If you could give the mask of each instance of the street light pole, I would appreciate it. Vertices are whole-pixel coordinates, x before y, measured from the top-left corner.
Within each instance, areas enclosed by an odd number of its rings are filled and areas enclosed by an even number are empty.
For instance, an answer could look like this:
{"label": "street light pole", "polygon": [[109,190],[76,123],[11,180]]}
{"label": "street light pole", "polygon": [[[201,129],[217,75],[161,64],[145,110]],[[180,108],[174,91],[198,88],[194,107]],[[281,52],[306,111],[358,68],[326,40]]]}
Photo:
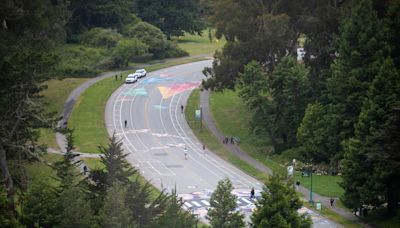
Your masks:
{"label": "street light pole", "polygon": [[203,117],[202,110],[202,106],[200,103],[200,128],[202,131],[202,121]]}
{"label": "street light pole", "polygon": [[313,171],[311,166],[310,173],[310,179],[311,177],[310,186],[310,201],[309,201],[313,206],[314,201],[313,203],[313,180],[312,178],[313,174],[312,176]]}
{"label": "street light pole", "polygon": [[295,167],[296,159],[294,159],[292,160],[293,164],[293,187],[295,191],[296,188],[295,173]]}

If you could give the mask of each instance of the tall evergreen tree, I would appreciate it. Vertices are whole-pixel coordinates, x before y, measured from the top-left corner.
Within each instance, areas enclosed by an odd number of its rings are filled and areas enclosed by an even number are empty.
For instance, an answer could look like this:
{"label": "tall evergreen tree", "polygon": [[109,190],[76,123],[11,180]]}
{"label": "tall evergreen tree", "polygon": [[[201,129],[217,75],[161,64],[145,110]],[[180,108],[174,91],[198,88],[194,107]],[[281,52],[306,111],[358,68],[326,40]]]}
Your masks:
{"label": "tall evergreen tree", "polygon": [[297,194],[293,188],[291,183],[285,183],[283,178],[275,174],[271,177],[269,182],[262,193],[262,197],[256,204],[256,211],[251,215],[252,227],[297,227],[304,228],[311,227],[311,219],[306,215],[299,215],[297,211],[302,205],[302,204]]}
{"label": "tall evergreen tree", "polygon": [[87,186],[92,205],[92,208],[97,215],[99,209],[102,207],[107,190],[113,183],[117,181],[124,185],[130,184],[130,177],[137,173],[137,170],[133,168],[126,160],[127,154],[123,154],[122,142],[117,140],[116,136],[114,134],[110,139],[109,138],[110,142],[107,147],[99,146],[99,149],[102,154],[101,161],[104,165],[104,169],[92,169],[87,180],[86,185]]}
{"label": "tall evergreen tree", "polygon": [[76,157],[80,155],[73,152],[74,148],[75,150],[73,134],[73,130],[69,129],[65,129],[66,144],[65,153],[63,154],[63,158],[59,161],[55,162],[54,167],[55,168],[57,172],[56,174],[60,182],[59,190],[60,192],[67,188],[71,187],[75,185],[77,175],[76,170],[76,169],[82,161],[76,160]]}
{"label": "tall evergreen tree", "polygon": [[296,144],[296,131],[302,120],[307,100],[306,94],[308,70],[302,65],[298,64],[294,58],[290,57],[284,57],[277,65],[272,74],[267,74],[259,63],[252,61],[245,66],[244,73],[240,73],[239,84],[239,95],[245,102],[248,107],[255,112],[252,121],[252,127],[254,132],[267,135],[272,143],[276,151],[280,151]]}
{"label": "tall evergreen tree", "polygon": [[325,92],[323,101],[326,106],[326,113],[323,117],[321,126],[329,130],[329,137],[325,137],[323,141],[319,141],[317,145],[312,145],[313,141],[306,142],[316,148],[324,148],[328,150],[324,153],[330,155],[329,160],[338,162],[343,156],[342,141],[354,136],[354,126],[357,121],[365,97],[370,84],[379,71],[379,69],[390,49],[387,40],[385,27],[379,20],[370,0],[363,0],[358,2],[353,8],[350,16],[346,19],[341,27],[340,37],[338,41],[338,57],[332,66],[332,77],[327,80],[327,91]]}
{"label": "tall evergreen tree", "polygon": [[131,210],[133,219],[139,227],[149,227],[158,218],[165,212],[168,206],[169,198],[162,190],[155,199],[151,200],[150,195],[153,190],[150,187],[149,183],[142,184],[138,177],[131,181],[127,190],[126,203],[129,209]]}
{"label": "tall evergreen tree", "polygon": [[110,142],[107,147],[99,146],[99,151],[104,155],[101,157],[101,161],[105,166],[104,170],[105,174],[105,178],[104,183],[106,186],[110,186],[116,181],[120,181],[123,185],[129,183],[129,177],[138,172],[127,162],[126,158],[129,154],[124,154],[122,147],[122,142],[117,140],[115,134],[110,138]]}
{"label": "tall evergreen tree", "polygon": [[346,143],[345,152],[345,158],[343,162],[343,186],[345,190],[344,202],[347,201],[349,206],[356,207],[360,207],[364,204],[378,206],[388,203],[388,211],[391,215],[400,199],[398,192],[400,187],[396,180],[400,178],[399,174],[400,170],[400,158],[397,151],[398,147],[389,145],[395,145],[391,140],[395,141],[393,131],[396,127],[398,119],[396,108],[400,106],[400,76],[394,65],[393,61],[389,58],[383,64],[379,73],[372,82],[366,98],[356,126],[356,132],[355,137]]}
{"label": "tall evergreen tree", "polygon": [[[37,156],[38,152],[43,152],[43,147],[38,147],[36,142],[38,137],[37,128],[50,126],[49,119],[40,100],[40,91],[44,89],[43,82],[52,77],[50,73],[56,59],[50,52],[63,36],[63,26],[67,17],[66,1],[35,0],[29,1],[20,1],[6,0],[1,3],[0,16],[1,20],[0,35],[0,111],[1,115],[0,120],[0,159],[1,177],[9,198],[9,211],[15,213],[14,202],[17,198],[12,196],[17,192],[15,184],[20,186],[25,182],[21,179],[14,181],[17,175],[10,170],[21,172],[21,166],[10,169],[9,164],[21,164],[23,160]],[[16,162],[9,163],[10,159]]]}
{"label": "tall evergreen tree", "polygon": [[70,186],[64,190],[58,199],[57,199],[61,205],[60,209],[61,213],[60,214],[61,220],[60,227],[66,227],[64,228],[73,227],[95,227],[95,221],[93,216],[93,212],[90,207],[90,205],[82,191],[82,189],[76,186]]}
{"label": "tall evergreen tree", "polygon": [[176,191],[172,191],[167,197],[166,205],[165,209],[161,215],[156,217],[150,227],[173,227],[180,228],[193,227],[197,227],[198,220],[194,215],[187,211],[182,208],[183,204],[182,199],[177,197]]}
{"label": "tall evergreen tree", "polygon": [[237,197],[231,193],[233,187],[231,182],[228,178],[222,179],[224,180],[219,181],[216,190],[212,194],[210,200],[210,209],[209,209],[206,217],[210,222],[211,226],[217,228],[236,228],[245,226],[244,220],[244,215],[240,214],[236,209],[237,204],[236,203]]}
{"label": "tall evergreen tree", "polygon": [[107,190],[105,199],[104,204],[100,212],[100,221],[101,227],[110,228],[122,228],[135,227],[132,218],[132,213],[126,205],[125,199],[127,192],[126,188],[121,182],[115,181]]}
{"label": "tall evergreen tree", "polygon": [[43,183],[33,183],[28,189],[24,197],[24,200],[22,206],[22,223],[28,227],[55,227],[60,225],[62,219],[61,215],[62,211],[61,203],[57,193],[55,192],[53,187]]}

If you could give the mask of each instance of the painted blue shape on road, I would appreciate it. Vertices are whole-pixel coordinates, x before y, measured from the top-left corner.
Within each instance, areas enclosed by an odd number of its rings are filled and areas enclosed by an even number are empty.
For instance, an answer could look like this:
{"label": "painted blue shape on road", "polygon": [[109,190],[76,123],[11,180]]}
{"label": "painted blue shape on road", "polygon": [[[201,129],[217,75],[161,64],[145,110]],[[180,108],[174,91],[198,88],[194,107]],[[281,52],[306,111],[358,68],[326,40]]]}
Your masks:
{"label": "painted blue shape on road", "polygon": [[161,105],[153,105],[154,108],[159,109],[168,109],[168,107]]}
{"label": "painted blue shape on road", "polygon": [[130,96],[134,96],[134,97],[138,96],[142,96],[147,97],[148,95],[147,91],[143,88],[139,88],[135,89],[131,89],[126,92],[122,93],[125,95]]}
{"label": "painted blue shape on road", "polygon": [[152,77],[154,78],[148,78],[144,79],[139,82],[141,84],[151,84],[164,82],[169,80],[166,78],[158,78]]}

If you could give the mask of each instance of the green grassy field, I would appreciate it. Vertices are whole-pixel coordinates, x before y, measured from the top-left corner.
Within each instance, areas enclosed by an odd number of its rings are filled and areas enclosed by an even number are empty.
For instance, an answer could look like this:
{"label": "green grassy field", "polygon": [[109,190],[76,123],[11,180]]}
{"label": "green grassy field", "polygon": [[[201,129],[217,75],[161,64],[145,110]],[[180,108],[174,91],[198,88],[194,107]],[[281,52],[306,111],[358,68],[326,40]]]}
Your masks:
{"label": "green grassy field", "polygon": [[202,31],[202,36],[197,35],[185,34],[185,36],[175,38],[178,44],[178,47],[188,52],[191,56],[195,55],[206,54],[212,54],[217,50],[221,50],[225,43],[225,39],[217,40],[215,37],[215,32],[214,28],[211,32],[212,34],[212,41],[211,43],[209,37],[208,33],[208,29]]}
{"label": "green grassy field", "polygon": [[[238,96],[236,92],[226,90],[222,93],[211,93],[210,100],[211,110],[217,127],[226,135],[231,136],[236,136],[240,137],[240,142],[239,146],[253,157],[262,162],[276,172],[283,174],[286,172],[283,166],[269,157],[268,154],[271,148],[267,138],[260,138],[251,134],[248,127],[252,114]],[[324,196],[333,197],[338,197],[342,195],[343,189],[338,184],[341,180],[341,176],[321,176],[313,175],[313,186],[314,192]],[[302,180],[298,173],[297,179],[301,179],[300,181],[303,186],[309,188],[310,184],[310,178],[303,178]]]}
{"label": "green grassy field", "polygon": [[88,88],[78,99],[75,104],[72,113],[68,122],[68,127],[74,130],[74,133],[76,149],[81,152],[92,153],[98,153],[98,145],[106,145],[108,139],[108,135],[105,127],[104,118],[104,111],[106,103],[109,97],[123,82],[122,80],[116,81],[113,76],[110,78],[104,79]]}
{"label": "green grassy field", "polygon": [[[49,87],[40,94],[44,96],[43,99],[46,103],[46,111],[57,113],[57,115],[61,114],[62,112],[65,100],[66,100],[71,92],[77,87],[89,79],[86,78],[66,78],[62,80],[51,80],[44,83]],[[58,147],[55,137],[55,132],[51,129],[40,129],[40,133],[39,144],[45,144],[49,147],[57,149]]]}
{"label": "green grassy field", "polygon": [[[56,187],[58,183],[59,182],[55,179],[56,177],[56,171],[49,166],[40,162],[31,162],[25,166],[25,167],[29,181],[40,182],[45,183],[50,185],[51,186]],[[56,154],[47,154],[43,156],[43,158],[46,162],[53,164],[57,161],[63,158],[61,157],[63,156]]]}
{"label": "green grassy field", "polygon": [[197,89],[192,92],[187,103],[185,111],[186,119],[189,125],[198,139],[206,145],[206,147],[223,158],[250,175],[258,179],[263,182],[267,182],[267,175],[260,173],[257,169],[240,159],[233,155],[227,150],[222,146],[221,142],[215,138],[207,128],[203,127],[201,129],[199,121],[196,120],[194,114],[196,109],[198,109],[200,101],[200,91]]}
{"label": "green grassy field", "polygon": [[283,174],[285,173],[285,169],[278,163],[271,159],[265,154],[272,149],[267,137],[261,138],[250,133],[249,126],[248,128],[250,122],[252,113],[247,108],[240,98],[237,96],[237,92],[227,90],[222,93],[215,92],[210,95],[210,106],[213,117],[218,128],[226,135],[231,136],[235,136],[240,138],[240,142],[239,146],[253,157],[268,166],[275,172]]}
{"label": "green grassy field", "polygon": [[[323,215],[323,216],[336,222],[347,228],[361,228],[362,226],[354,222],[342,217],[339,215],[330,210],[323,206],[322,206],[321,210],[317,212],[319,213]],[[304,206],[311,209],[316,210],[314,205],[312,205],[305,201],[304,203],[303,201]]]}
{"label": "green grassy field", "polygon": [[[343,179],[339,176],[319,175],[313,175],[313,191],[321,195],[329,197],[336,197],[341,196],[344,192],[344,191],[339,185],[339,184],[342,180]],[[305,186],[306,188],[310,189],[311,179],[310,177],[301,177],[301,173],[300,172],[296,172],[295,177],[295,179],[300,181],[301,185]]]}

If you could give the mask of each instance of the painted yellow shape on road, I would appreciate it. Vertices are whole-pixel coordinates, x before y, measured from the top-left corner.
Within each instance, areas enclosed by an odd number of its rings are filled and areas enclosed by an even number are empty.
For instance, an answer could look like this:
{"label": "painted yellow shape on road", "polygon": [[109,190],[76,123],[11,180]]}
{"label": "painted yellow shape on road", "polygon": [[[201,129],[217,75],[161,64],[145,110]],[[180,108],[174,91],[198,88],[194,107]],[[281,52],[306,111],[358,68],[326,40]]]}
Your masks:
{"label": "painted yellow shape on road", "polygon": [[174,91],[167,87],[161,86],[157,88],[159,89],[159,90],[163,98],[163,99],[167,99],[172,96],[174,95]]}

